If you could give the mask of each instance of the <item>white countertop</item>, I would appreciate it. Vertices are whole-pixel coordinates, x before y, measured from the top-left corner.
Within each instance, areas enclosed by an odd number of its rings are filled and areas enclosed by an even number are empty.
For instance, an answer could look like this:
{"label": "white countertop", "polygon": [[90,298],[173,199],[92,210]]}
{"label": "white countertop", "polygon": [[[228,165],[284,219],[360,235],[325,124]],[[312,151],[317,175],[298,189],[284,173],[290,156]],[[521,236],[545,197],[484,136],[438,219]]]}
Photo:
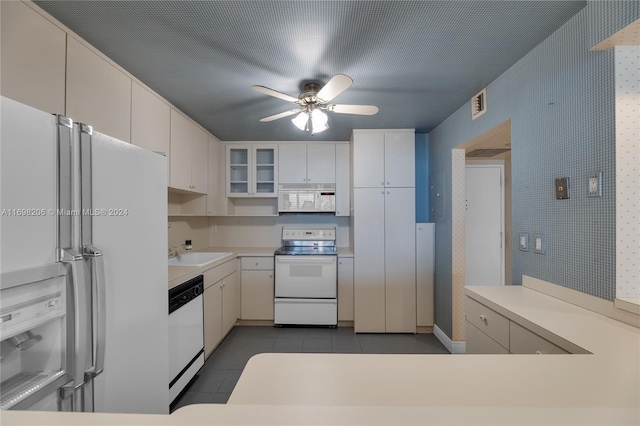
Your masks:
{"label": "white countertop", "polygon": [[635,420],[640,423],[640,331],[636,328],[521,286],[505,287],[476,287],[467,290],[467,294],[522,324],[538,324],[532,330],[547,338],[562,338],[591,354],[561,355],[384,355],[300,354],[263,354],[253,357],[248,363],[229,400],[229,404],[262,404],[367,406],[504,407],[573,407],[609,409],[614,408],[635,410]]}
{"label": "white countertop", "polygon": [[513,319],[538,324],[546,334],[567,340],[591,353],[575,355],[372,355],[350,354],[261,354],[250,359],[227,405],[201,404],[184,407],[169,415],[1,412],[2,425],[80,425],[135,424],[139,425],[246,424],[430,424],[640,424],[640,330],[524,287],[509,287],[476,287],[467,290],[467,294]]}

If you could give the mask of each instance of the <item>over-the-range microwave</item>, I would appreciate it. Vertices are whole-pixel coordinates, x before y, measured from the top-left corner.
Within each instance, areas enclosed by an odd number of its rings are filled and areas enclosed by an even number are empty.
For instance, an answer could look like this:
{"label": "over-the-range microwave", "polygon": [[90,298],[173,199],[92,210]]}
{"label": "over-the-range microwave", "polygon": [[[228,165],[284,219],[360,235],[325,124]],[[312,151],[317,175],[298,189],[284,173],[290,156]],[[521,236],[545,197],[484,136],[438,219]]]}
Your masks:
{"label": "over-the-range microwave", "polygon": [[278,209],[279,213],[328,213],[335,212],[335,184],[280,184],[278,187]]}

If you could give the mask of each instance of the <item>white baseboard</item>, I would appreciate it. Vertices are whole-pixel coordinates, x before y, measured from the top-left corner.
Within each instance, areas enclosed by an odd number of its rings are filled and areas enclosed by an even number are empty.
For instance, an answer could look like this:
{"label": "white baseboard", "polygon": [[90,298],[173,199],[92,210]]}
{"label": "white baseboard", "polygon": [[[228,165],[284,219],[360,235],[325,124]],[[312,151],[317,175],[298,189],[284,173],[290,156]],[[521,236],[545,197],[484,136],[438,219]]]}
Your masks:
{"label": "white baseboard", "polygon": [[466,341],[452,341],[438,326],[434,324],[433,329],[433,333],[451,354],[466,354]]}

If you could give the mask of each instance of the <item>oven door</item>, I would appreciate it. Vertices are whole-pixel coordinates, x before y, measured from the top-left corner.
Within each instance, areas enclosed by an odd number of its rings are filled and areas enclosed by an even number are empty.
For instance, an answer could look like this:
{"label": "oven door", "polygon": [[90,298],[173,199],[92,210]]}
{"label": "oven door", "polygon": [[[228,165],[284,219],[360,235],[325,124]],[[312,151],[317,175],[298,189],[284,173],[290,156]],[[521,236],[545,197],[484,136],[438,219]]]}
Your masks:
{"label": "oven door", "polygon": [[275,298],[337,298],[337,255],[275,255]]}

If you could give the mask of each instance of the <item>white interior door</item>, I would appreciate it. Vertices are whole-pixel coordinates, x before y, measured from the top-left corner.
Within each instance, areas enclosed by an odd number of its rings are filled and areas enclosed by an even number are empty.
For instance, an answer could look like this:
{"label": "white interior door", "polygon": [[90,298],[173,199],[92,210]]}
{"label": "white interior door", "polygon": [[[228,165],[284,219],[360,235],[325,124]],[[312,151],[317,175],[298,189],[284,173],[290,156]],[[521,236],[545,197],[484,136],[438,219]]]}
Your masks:
{"label": "white interior door", "polygon": [[494,165],[467,165],[465,169],[466,220],[465,237],[466,258],[465,285],[504,285],[504,246],[503,242],[504,228],[504,197],[503,180],[504,168],[501,164]]}

